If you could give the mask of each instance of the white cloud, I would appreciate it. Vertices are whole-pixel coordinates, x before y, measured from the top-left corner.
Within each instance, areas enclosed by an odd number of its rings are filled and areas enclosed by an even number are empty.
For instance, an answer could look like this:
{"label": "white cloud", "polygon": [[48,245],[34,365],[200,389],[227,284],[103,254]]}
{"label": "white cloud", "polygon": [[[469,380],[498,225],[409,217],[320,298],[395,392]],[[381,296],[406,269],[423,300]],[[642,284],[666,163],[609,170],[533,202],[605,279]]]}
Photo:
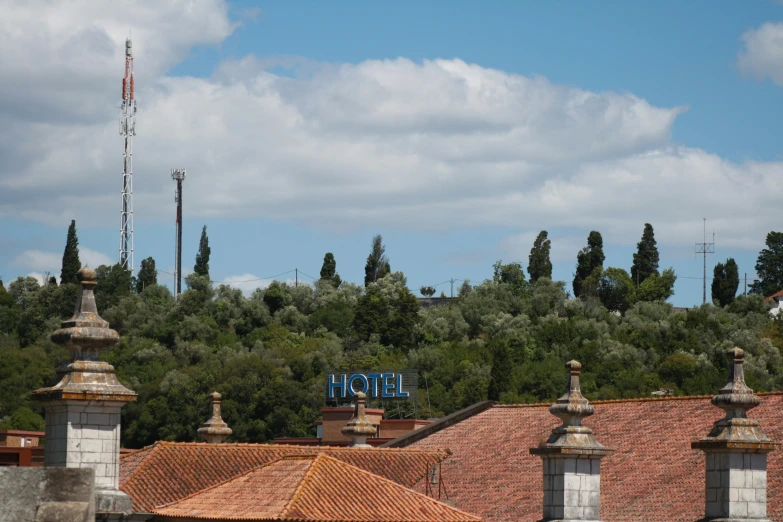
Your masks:
{"label": "white cloud", "polygon": [[[14,265],[24,269],[40,272],[49,272],[59,278],[59,274],[62,266],[62,253],[39,251],[41,250],[25,250],[14,259]],[[84,265],[95,268],[101,265],[114,265],[117,261],[102,253],[85,247],[79,247],[79,254],[80,262]]]}
{"label": "white cloud", "polygon": [[49,278],[45,278],[45,275],[41,273],[37,272],[29,272],[26,277],[31,277],[37,280],[39,284],[44,285],[48,279]]}
{"label": "white cloud", "polygon": [[[225,6],[219,2],[134,2],[134,9],[111,11],[107,4],[81,2],[45,9],[34,2],[16,4],[10,17],[0,8],[0,62],[9,62],[0,91],[0,215],[58,224],[74,217],[81,223],[103,224],[117,219],[121,142],[116,129],[116,109],[127,20],[133,28],[139,94],[138,133],[134,146],[136,220],[168,219],[172,211],[170,167],[188,167],[185,194],[189,214],[220,217],[268,217],[336,229],[377,223],[418,230],[499,226],[521,228],[532,223],[553,233],[553,254],[572,257],[570,240],[558,245],[555,229],[569,230],[582,241],[590,229],[601,230],[606,242],[637,242],[644,222],[654,223],[660,242],[691,245],[705,215],[732,245],[756,248],[778,221],[774,210],[783,193],[779,182],[782,163],[731,163],[717,156],[671,143],[669,136],[681,107],[656,107],[629,93],[593,92],[553,84],[544,78],[520,76],[455,60],[372,60],[354,64],[322,64],[290,57],[275,59],[248,57],[222,64],[212,78],[172,77],[165,71],[184,58],[193,45],[218,43],[234,30]],[[294,77],[269,73],[271,65],[295,67]],[[43,23],[36,20],[37,11],[46,11]],[[51,79],[65,77],[65,85]]]}
{"label": "white cloud", "polygon": [[778,85],[783,86],[783,23],[765,23],[759,28],[746,31],[742,36],[744,47],[738,57],[738,66],[743,73],[751,75],[759,79],[768,77]]}

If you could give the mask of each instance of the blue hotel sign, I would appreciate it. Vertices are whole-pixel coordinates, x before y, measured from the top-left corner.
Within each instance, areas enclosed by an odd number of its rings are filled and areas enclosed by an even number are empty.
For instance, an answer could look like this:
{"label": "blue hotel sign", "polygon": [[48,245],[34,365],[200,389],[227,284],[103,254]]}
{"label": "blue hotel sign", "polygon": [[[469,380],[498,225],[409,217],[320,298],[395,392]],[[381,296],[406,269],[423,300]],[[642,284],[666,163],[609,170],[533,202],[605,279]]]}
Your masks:
{"label": "blue hotel sign", "polygon": [[341,372],[326,372],[326,402],[350,402],[357,392],[364,392],[370,399],[393,400],[416,400],[418,389],[418,370],[393,370],[389,371],[363,371]]}

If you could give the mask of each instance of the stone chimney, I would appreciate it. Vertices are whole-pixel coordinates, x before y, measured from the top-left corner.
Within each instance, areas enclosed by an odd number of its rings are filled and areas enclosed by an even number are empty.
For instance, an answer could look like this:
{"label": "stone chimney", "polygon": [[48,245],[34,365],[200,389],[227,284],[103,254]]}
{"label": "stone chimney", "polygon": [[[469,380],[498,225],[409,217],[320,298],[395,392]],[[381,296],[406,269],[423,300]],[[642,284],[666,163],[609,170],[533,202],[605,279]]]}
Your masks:
{"label": "stone chimney", "polygon": [[571,361],[566,364],[568,379],[566,394],[550,407],[550,413],[562,420],[562,425],[554,429],[548,440],[539,447],[530,449],[531,454],[541,456],[543,461],[544,489],[543,521],[569,522],[574,521],[598,521],[600,514],[600,459],[614,452],[596,441],[590,428],[581,425],[582,419],[594,413],[594,408],[581,393],[579,380],[581,365],[578,361]]}
{"label": "stone chimney", "polygon": [[760,405],[760,400],[745,383],[743,367],[745,351],[735,347],[727,352],[731,360],[729,382],[712,399],[712,404],[726,411],[725,417],[716,422],[708,436],[692,443],[691,448],[705,451],[706,463],[705,516],[703,521],[740,522],[770,522],[766,517],[767,454],[780,445],[773,442],[760,430],[759,421],[747,418],[746,411]]}
{"label": "stone chimney", "polygon": [[114,372],[114,367],[98,358],[100,351],[117,344],[119,336],[98,314],[94,294],[97,278],[95,271],[85,267],[76,274],[81,286],[77,300],[75,314],[50,336],[52,341],[67,348],[71,355],[70,362],[58,368],[57,373],[62,378],[56,385],[33,392],[34,397],[41,401],[45,410],[46,434],[44,461],[46,467],[93,468],[95,472],[95,509],[99,512],[131,512],[131,499],[118,489],[120,448],[120,409],[128,402],[136,400],[136,394],[119,383]]}
{"label": "stone chimney", "polygon": [[223,420],[221,414],[221,396],[218,392],[214,392],[210,394],[212,406],[212,417],[197,430],[199,436],[209,443],[221,443],[232,434],[232,430],[228,426]]}
{"label": "stone chimney", "polygon": [[351,437],[353,441],[348,445],[355,448],[372,448],[365,440],[376,433],[376,429],[367,418],[365,414],[366,396],[364,392],[356,392],[356,401],[354,417],[349,422],[341,431],[344,435]]}

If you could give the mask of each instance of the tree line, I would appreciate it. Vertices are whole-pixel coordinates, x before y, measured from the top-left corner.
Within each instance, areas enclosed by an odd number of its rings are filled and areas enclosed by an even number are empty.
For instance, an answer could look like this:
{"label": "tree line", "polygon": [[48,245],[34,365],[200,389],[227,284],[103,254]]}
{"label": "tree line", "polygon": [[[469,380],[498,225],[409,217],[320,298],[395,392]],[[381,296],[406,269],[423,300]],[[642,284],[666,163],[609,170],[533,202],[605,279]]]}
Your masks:
{"label": "tree line", "polygon": [[[675,394],[711,394],[726,381],[724,350],[735,345],[747,350],[747,382],[756,390],[779,389],[783,381],[783,322],[771,319],[761,295],[736,296],[736,263],[721,263],[726,283],[713,284],[713,296],[724,297],[685,313],[678,313],[667,303],[674,281],[673,271],[659,271],[659,258],[652,227],[646,224],[630,269],[605,267],[601,234],[592,230],[578,256],[572,285],[551,280],[550,241],[545,230],[534,241],[526,271],[519,262],[495,262],[486,280],[475,285],[466,280],[447,304],[422,310],[403,273],[393,270],[380,234],[372,239],[362,285],[341,280],[334,254],[325,253],[319,281],[296,286],[277,281],[245,298],[240,290],[213,283],[209,277],[209,241],[204,227],[193,274],[185,278],[186,289],[176,300],[167,288],[157,284],[153,259],[145,259],[135,280],[118,265],[98,267],[96,299],[100,313],[122,335],[119,345],[103,355],[116,368],[119,380],[139,394],[138,401],[123,408],[123,444],[136,448],[158,440],[195,440],[197,427],[209,416],[207,393],[217,390],[224,395],[223,413],[237,441],[269,441],[279,436],[313,437],[323,401],[323,375],[328,370],[416,368],[422,375],[418,403],[395,406],[388,414],[438,418],[486,398],[511,403],[555,400],[564,384],[563,361],[575,358],[584,362],[583,392],[593,400],[646,396],[663,389]],[[78,289],[74,277],[80,265],[75,224],[70,223],[59,283],[20,277],[5,287],[0,282],[0,428],[43,429],[41,406],[30,399],[30,391],[49,384],[68,353],[48,338],[73,311]],[[783,287],[781,233],[771,232],[760,258],[758,293],[770,294]]]}

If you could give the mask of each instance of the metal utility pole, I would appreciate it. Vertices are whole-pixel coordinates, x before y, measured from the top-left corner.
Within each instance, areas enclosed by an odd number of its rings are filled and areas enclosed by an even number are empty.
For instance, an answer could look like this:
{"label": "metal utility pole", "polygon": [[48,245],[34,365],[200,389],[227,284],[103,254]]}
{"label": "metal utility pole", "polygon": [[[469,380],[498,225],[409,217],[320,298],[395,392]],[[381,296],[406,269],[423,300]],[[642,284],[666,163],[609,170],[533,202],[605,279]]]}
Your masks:
{"label": "metal utility pole", "polygon": [[175,197],[175,201],[177,205],[176,210],[176,225],[175,248],[175,274],[174,272],[175,284],[174,294],[176,298],[181,292],[181,264],[182,242],[182,186],[186,176],[186,169],[172,169],[171,178],[176,181]]}
{"label": "metal utility pole", "polygon": [[119,264],[133,275],[134,268],[133,253],[133,200],[132,153],[132,137],[136,135],[135,128],[136,102],[134,95],[134,77],[132,47],[131,38],[126,38],[126,49],[125,74],[122,83],[122,100],[120,120],[120,134],[124,139],[122,186],[122,196]]}
{"label": "metal utility pole", "polygon": [[451,283],[451,298],[455,297],[454,296],[453,289],[453,285],[456,280],[457,279],[451,278],[449,282]]}
{"label": "metal utility pole", "polygon": [[295,271],[295,287],[298,287],[298,268],[296,268]]}
{"label": "metal utility pole", "polygon": [[702,243],[696,243],[696,248],[695,253],[699,254],[699,253],[703,254],[704,263],[703,274],[703,303],[706,303],[706,278],[706,254],[714,254],[714,232],[713,235],[713,242],[711,243],[706,242],[706,218],[704,218],[704,238]]}

